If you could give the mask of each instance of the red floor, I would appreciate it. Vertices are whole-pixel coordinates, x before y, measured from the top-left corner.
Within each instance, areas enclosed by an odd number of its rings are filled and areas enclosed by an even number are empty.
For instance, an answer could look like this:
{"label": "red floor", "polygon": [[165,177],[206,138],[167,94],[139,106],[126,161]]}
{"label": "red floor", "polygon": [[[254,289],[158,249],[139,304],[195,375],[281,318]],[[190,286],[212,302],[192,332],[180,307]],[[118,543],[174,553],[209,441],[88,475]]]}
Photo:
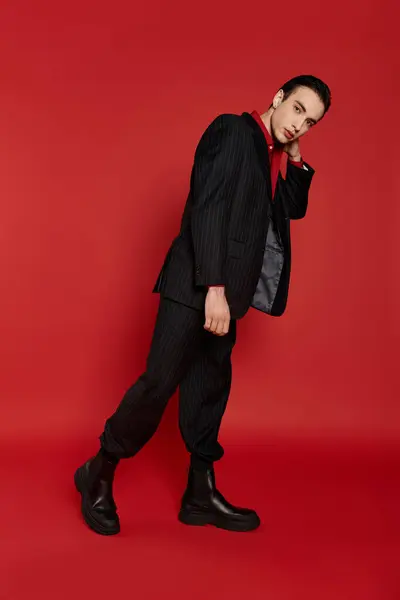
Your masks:
{"label": "red floor", "polygon": [[87,443],[32,444],[10,451],[10,445],[2,449],[2,529],[0,542],[1,600],[38,599],[42,600],[130,598],[137,600],[167,598],[195,600],[234,599],[309,600],[400,600],[400,449],[332,447],[271,442],[263,448],[226,446],[227,453],[216,470],[219,487],[235,503],[253,505],[259,512],[264,525],[256,532],[240,534],[205,528],[190,528],[179,523],[175,516],[185,480],[185,456],[179,449],[172,453],[167,439],[155,440],[135,459],[123,463],[119,469],[115,490],[123,533],[110,539],[95,535],[81,522],[77,496],[72,481],[74,469],[94,447]]}

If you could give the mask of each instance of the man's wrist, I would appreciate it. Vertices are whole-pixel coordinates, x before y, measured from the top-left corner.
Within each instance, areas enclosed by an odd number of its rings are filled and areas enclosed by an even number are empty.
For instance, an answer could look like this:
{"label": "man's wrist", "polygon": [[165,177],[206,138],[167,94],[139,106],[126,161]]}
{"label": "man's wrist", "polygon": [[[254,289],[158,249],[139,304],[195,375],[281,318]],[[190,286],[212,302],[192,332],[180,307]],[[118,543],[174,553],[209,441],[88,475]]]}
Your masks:
{"label": "man's wrist", "polygon": [[299,154],[295,156],[288,155],[289,160],[293,162],[302,162],[302,158],[300,154]]}
{"label": "man's wrist", "polygon": [[217,294],[222,296],[225,295],[225,286],[223,285],[219,285],[215,286],[210,286],[208,287],[208,291],[214,292]]}

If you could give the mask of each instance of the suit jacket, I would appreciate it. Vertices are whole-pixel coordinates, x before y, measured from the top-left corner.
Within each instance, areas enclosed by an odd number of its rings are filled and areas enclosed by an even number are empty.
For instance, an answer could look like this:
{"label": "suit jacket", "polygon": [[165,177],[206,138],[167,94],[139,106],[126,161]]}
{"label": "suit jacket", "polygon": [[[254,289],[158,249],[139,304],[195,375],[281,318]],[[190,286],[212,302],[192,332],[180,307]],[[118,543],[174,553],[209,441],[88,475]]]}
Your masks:
{"label": "suit jacket", "polygon": [[288,163],[286,181],[279,175],[273,203],[268,148],[262,129],[248,112],[241,115],[223,114],[216,118],[204,132],[196,149],[191,176],[189,193],[182,218],[180,232],[171,245],[153,291],[171,299],[197,309],[203,309],[208,286],[224,285],[232,319],[241,319],[251,306],[274,316],[282,315],[286,307],[290,276],[290,220],[304,217],[307,208],[309,188],[314,171],[308,164],[306,171]]}

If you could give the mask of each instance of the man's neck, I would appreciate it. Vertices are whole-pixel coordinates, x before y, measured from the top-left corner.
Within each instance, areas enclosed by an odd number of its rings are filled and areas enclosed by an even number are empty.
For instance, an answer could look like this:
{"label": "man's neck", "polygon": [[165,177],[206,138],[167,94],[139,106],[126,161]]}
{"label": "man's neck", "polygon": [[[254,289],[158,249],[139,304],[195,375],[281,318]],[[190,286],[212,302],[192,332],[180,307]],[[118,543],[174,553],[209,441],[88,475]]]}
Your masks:
{"label": "man's neck", "polygon": [[271,107],[268,111],[260,115],[261,119],[263,122],[271,137],[273,137],[272,133],[271,122],[271,117],[273,112],[273,108]]}

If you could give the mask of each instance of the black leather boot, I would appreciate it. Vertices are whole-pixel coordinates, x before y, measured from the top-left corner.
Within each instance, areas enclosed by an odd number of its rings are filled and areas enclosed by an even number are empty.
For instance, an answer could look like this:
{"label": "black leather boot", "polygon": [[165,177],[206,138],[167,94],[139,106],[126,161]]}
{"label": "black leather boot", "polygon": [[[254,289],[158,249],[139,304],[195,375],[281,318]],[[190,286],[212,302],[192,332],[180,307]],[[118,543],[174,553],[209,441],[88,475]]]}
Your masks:
{"label": "black leather boot", "polygon": [[216,488],[214,470],[211,468],[204,470],[195,470],[192,466],[189,471],[188,485],[182,499],[182,503],[178,518],[183,523],[190,525],[213,525],[219,528],[228,530],[241,532],[250,531],[260,526],[260,520],[255,511],[236,507],[227,502]]}
{"label": "black leather boot", "polygon": [[82,496],[81,509],[84,520],[91,529],[97,533],[103,535],[113,535],[119,533],[120,529],[120,525],[115,502],[112,493],[112,487],[117,461],[113,461],[106,457],[101,450],[95,457],[89,460],[76,471],[74,476],[75,486]]}

